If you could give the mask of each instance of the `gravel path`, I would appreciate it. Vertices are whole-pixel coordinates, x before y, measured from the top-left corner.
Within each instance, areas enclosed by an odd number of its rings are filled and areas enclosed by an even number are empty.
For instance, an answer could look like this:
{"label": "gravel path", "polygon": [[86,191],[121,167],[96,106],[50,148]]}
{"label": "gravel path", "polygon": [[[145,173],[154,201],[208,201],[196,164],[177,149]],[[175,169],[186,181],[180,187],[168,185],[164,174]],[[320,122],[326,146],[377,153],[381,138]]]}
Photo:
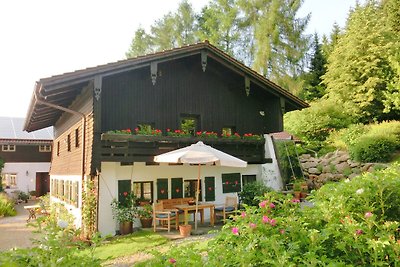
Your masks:
{"label": "gravel path", "polygon": [[17,216],[0,218],[0,251],[8,250],[15,247],[22,248],[31,247],[32,245],[31,239],[33,236],[32,232],[33,228],[28,226],[27,225],[26,221],[28,217],[28,212],[22,207],[29,205],[34,205],[34,202],[27,203],[23,203],[16,205]]}

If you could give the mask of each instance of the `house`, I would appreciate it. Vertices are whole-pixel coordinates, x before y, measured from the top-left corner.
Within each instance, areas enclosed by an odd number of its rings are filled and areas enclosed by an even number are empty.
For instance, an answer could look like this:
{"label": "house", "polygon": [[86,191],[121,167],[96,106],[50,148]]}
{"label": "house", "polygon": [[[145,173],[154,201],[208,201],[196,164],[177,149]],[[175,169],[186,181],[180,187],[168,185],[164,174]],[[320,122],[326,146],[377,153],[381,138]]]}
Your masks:
{"label": "house", "polygon": [[[228,135],[260,134],[283,131],[283,112],[304,108],[308,105],[301,100],[244,65],[206,41],[195,44],[42,79],[36,83],[24,128],[27,132],[54,126],[55,136],[51,172],[51,194],[54,201],[63,200],[76,218],[76,224],[81,225],[82,189],[86,180],[94,180],[98,197],[97,228],[103,234],[115,234],[116,225],[110,206],[112,199],[121,197],[123,192],[132,191],[139,197],[153,200],[193,196],[197,173],[196,166],[173,164],[156,164],[153,160],[154,156],[201,140],[205,143],[248,162],[248,167],[244,169],[204,166],[201,175],[201,199],[222,204],[226,196],[240,191],[242,183],[257,180],[268,180],[266,176],[274,172],[270,140],[268,136],[260,140],[249,140],[226,138],[211,138],[215,133]],[[278,180],[275,172],[272,180]]]}
{"label": "house", "polygon": [[52,141],[53,137],[52,132],[52,128],[47,128],[30,133],[23,132],[24,118],[0,117],[0,158],[4,161],[4,166],[1,172],[2,187],[6,192],[10,193],[14,191],[22,191],[28,193],[34,191],[38,197],[50,192],[50,182],[49,173],[51,157]]}

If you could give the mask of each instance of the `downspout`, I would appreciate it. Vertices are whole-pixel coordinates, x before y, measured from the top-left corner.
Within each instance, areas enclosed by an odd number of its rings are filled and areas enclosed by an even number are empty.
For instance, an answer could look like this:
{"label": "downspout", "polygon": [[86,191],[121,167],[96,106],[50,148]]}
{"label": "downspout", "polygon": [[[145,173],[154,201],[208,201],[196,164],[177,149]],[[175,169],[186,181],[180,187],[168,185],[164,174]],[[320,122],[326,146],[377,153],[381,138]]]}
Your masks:
{"label": "downspout", "polygon": [[[47,102],[41,99],[46,99],[43,97],[39,98],[38,94],[35,89],[34,95],[36,102],[43,105],[56,109],[66,112],[71,114],[80,116],[82,119],[82,160],[81,173],[82,187],[81,185],[82,193],[82,198],[83,196],[84,189],[85,167],[85,149],[86,145],[85,141],[86,137],[86,118],[85,114],[77,111],[73,110],[57,105]],[[38,91],[40,92],[42,88],[42,83]],[[82,220],[81,225],[82,226],[83,225],[83,221]],[[81,204],[81,208],[82,210],[82,206]]]}

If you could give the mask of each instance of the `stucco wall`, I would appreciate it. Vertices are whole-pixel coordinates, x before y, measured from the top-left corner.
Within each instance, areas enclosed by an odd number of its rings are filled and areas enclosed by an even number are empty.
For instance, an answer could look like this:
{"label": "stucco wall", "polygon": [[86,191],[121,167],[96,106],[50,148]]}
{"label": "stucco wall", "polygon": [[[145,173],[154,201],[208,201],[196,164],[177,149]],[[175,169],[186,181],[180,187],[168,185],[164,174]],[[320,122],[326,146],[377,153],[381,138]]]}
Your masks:
{"label": "stucco wall", "polygon": [[23,163],[5,163],[2,172],[3,173],[17,174],[17,188],[12,188],[8,190],[12,190],[10,191],[18,190],[26,192],[33,191],[31,190],[36,190],[36,172],[49,172],[50,166],[50,162],[40,162],[38,163],[26,162]]}

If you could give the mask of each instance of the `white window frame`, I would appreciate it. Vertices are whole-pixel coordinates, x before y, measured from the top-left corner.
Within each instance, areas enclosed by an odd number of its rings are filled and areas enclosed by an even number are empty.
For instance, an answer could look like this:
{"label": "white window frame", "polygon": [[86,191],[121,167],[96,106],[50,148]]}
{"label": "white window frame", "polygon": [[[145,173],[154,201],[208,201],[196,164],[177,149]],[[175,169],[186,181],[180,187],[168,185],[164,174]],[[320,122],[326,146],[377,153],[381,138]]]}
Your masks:
{"label": "white window frame", "polygon": [[3,187],[6,188],[17,188],[17,174],[15,173],[3,173],[2,175],[2,179]]}
{"label": "white window frame", "polygon": [[39,145],[39,152],[51,152],[51,145]]}
{"label": "white window frame", "polygon": [[2,145],[2,151],[5,152],[15,152],[16,150],[16,145],[9,144],[7,145]]}

